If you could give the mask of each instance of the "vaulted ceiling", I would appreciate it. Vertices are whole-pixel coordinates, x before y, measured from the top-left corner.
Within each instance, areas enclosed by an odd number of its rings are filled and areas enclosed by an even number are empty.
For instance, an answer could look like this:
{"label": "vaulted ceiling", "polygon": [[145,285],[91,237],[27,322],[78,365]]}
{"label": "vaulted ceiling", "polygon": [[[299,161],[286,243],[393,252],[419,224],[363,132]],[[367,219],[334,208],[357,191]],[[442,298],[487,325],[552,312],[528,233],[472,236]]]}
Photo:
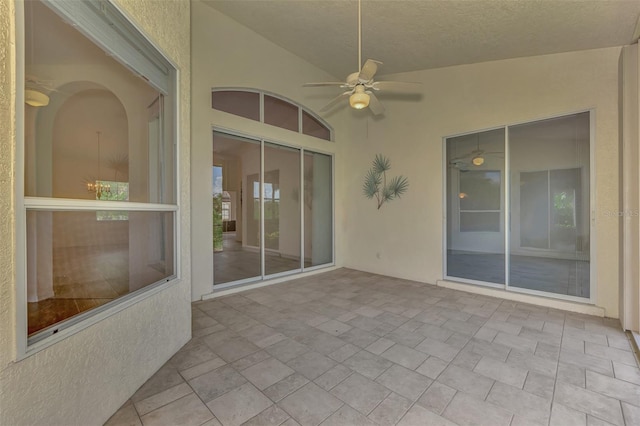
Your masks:
{"label": "vaulted ceiling", "polygon": [[[624,45],[634,42],[639,36],[640,1],[633,0],[362,0],[363,60],[370,58],[385,62],[379,73],[386,74],[511,58]],[[357,70],[357,2],[350,0],[337,1],[327,0],[202,0],[207,4],[284,48],[340,79]]]}

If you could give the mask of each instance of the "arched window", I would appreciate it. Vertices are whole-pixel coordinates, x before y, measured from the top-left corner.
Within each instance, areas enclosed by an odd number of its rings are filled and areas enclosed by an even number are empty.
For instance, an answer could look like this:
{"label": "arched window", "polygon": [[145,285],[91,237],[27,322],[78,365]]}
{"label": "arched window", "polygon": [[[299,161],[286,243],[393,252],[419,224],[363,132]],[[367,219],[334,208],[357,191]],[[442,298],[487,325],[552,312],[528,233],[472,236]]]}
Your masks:
{"label": "arched window", "polygon": [[283,97],[258,90],[227,88],[212,89],[212,108],[260,122],[310,136],[332,141],[333,136],[331,127],[323,120],[305,107]]}

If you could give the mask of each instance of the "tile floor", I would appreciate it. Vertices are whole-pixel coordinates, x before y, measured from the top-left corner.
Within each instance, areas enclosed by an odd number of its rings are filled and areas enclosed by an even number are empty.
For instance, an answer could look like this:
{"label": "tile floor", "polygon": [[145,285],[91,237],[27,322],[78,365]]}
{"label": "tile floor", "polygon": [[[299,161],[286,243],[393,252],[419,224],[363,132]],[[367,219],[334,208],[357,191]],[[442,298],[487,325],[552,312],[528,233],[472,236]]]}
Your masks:
{"label": "tile floor", "polygon": [[193,303],[193,339],[156,373],[106,424],[110,425],[400,425],[640,425],[640,372],[628,340],[616,321],[517,303],[346,269],[339,270],[208,301]]}

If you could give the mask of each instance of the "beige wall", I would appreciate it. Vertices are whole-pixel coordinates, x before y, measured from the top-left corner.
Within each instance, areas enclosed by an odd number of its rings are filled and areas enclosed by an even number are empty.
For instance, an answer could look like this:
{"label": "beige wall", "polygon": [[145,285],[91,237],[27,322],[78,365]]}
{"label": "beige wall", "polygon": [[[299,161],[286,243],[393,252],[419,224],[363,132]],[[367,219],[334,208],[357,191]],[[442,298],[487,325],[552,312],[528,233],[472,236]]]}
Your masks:
{"label": "beige wall", "polygon": [[190,337],[190,289],[191,285],[189,201],[190,115],[190,3],[186,1],[159,2],[151,0],[120,0],[116,2],[132,19],[180,68],[180,134],[179,149],[181,178],[179,191],[181,206],[179,217],[182,228],[180,253],[182,265],[182,280],[155,294],[21,361],[16,360],[16,276],[15,251],[16,195],[13,188],[17,171],[14,161],[16,148],[21,141],[16,139],[16,113],[15,0],[0,0],[0,120],[3,124],[0,134],[0,180],[4,189],[0,194],[0,279],[0,408],[3,424],[101,424]]}
{"label": "beige wall", "polygon": [[[314,81],[335,81],[336,77],[331,76],[274,44],[201,2],[195,0],[192,4],[192,132],[193,138],[192,163],[192,223],[195,230],[192,240],[193,281],[194,285],[192,296],[194,300],[212,292],[213,273],[212,260],[212,210],[211,199],[212,126],[217,126],[255,136],[323,152],[336,153],[335,180],[341,183],[345,164],[342,160],[344,148],[350,143],[350,122],[344,109],[323,116],[334,128],[336,136],[335,143],[326,141],[249,120],[211,109],[211,87],[242,87],[260,89],[286,97],[311,109],[317,111],[338,93],[320,89],[303,88],[302,83]],[[336,191],[336,222],[340,225],[345,214],[344,186],[338,183]],[[342,257],[343,231],[336,227],[336,257],[338,264]]]}
{"label": "beige wall", "polygon": [[[343,161],[347,164],[345,179],[339,183],[344,189],[348,201],[345,220],[341,225],[345,230],[344,266],[430,283],[435,283],[443,278],[443,137],[595,108],[595,153],[596,205],[594,234],[596,239],[591,256],[596,265],[597,294],[595,304],[606,309],[606,316],[618,317],[619,253],[618,217],[606,216],[606,212],[618,210],[619,195],[618,160],[618,59],[620,48],[602,49],[491,62],[415,72],[386,77],[422,83],[420,101],[409,98],[403,100],[380,97],[388,111],[383,118],[353,119],[359,135],[348,143]],[[374,202],[361,195],[363,177],[376,153],[387,155],[391,161],[391,176],[402,174],[408,177],[410,186],[406,195],[376,210]]]}

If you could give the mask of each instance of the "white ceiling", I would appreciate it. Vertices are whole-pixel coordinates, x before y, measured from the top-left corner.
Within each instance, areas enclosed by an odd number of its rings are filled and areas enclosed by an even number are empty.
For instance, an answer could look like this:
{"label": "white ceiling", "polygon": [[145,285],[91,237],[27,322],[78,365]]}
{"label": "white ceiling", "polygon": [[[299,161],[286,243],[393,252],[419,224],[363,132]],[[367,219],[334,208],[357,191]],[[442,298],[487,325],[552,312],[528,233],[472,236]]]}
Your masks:
{"label": "white ceiling", "polygon": [[[631,44],[638,36],[637,26],[640,15],[640,1],[636,0],[386,0],[363,0],[362,9],[363,43],[363,61],[368,58],[384,61],[380,74],[394,73],[511,58]],[[357,70],[357,2],[350,0],[202,0],[207,4],[284,48],[342,80],[348,74]]]}

